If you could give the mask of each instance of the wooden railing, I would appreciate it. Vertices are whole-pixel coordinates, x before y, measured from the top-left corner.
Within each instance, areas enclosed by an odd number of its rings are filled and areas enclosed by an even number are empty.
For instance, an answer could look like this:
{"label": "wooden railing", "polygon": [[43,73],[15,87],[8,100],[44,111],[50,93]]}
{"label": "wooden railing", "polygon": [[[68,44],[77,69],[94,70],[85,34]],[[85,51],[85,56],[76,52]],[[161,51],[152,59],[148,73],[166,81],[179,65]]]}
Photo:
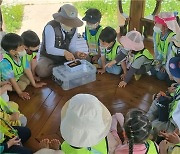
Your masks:
{"label": "wooden railing", "polygon": [[152,38],[153,32],[154,20],[153,22],[154,15],[156,15],[160,12],[161,6],[161,4],[162,0],[156,0],[156,5],[151,15],[144,17],[145,5],[145,0],[140,0],[142,1],[136,0],[131,0],[130,9],[130,14],[129,16],[125,14],[124,13],[123,11],[122,0],[118,0],[118,8],[120,13],[126,18],[125,25],[120,27],[120,31],[121,35],[124,35],[128,32],[126,31],[134,30],[132,29],[136,28],[136,30],[142,33],[143,33],[144,37],[147,38]]}

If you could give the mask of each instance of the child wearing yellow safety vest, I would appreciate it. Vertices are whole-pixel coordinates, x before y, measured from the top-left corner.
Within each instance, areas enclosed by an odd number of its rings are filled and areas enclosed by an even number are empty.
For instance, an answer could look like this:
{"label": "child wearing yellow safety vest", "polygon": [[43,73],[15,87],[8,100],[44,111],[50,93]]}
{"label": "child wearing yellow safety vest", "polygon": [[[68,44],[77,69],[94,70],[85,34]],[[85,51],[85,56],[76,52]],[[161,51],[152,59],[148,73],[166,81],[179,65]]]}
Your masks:
{"label": "child wearing yellow safety vest", "polygon": [[37,65],[37,54],[39,49],[40,41],[39,37],[38,36],[34,31],[29,30],[24,32],[21,35],[21,36],[23,39],[24,44],[27,55],[27,58],[30,64],[31,70],[35,80],[38,81],[40,81],[40,78],[36,75],[35,70],[35,69]]}
{"label": "child wearing yellow safety vest", "polygon": [[11,82],[0,82],[1,87],[0,88],[0,118],[2,118],[8,122],[11,126],[26,126],[27,122],[27,118],[24,115],[20,114],[19,110],[18,109],[18,104],[14,102],[9,101],[9,99],[6,99],[10,97],[7,97],[6,96],[4,100],[5,93],[8,96],[7,94],[7,90],[10,91],[12,91],[12,87],[10,83]]}
{"label": "child wearing yellow safety vest", "polygon": [[36,83],[34,79],[34,78],[30,69],[29,63],[27,59],[26,52],[23,43],[23,39],[18,35],[14,33],[8,33],[10,34],[6,34],[2,39],[1,44],[2,48],[7,52],[4,54],[3,53],[3,58],[0,64],[1,80],[4,81],[10,81],[13,87],[13,90],[15,90],[19,96],[20,97],[23,99],[30,99],[30,97],[28,93],[23,91],[27,88],[26,87],[31,83],[35,88],[43,87],[42,86],[47,84],[43,83],[40,83],[42,82]]}
{"label": "child wearing yellow safety vest", "polygon": [[[121,87],[125,87],[129,82],[133,76],[134,74],[136,80],[140,80],[139,79],[143,73],[144,74],[150,70],[152,66],[153,58],[152,54],[146,49],[144,47],[143,38],[139,32],[135,30],[134,30],[127,33],[126,36],[122,36],[120,39],[120,43],[121,43],[124,49],[118,54],[116,58],[107,64],[106,63],[106,68],[108,68],[115,64],[120,63],[120,61],[123,68],[123,75],[121,76],[123,80],[123,81],[120,82],[118,86]],[[124,60],[128,55],[129,53],[132,57],[132,61],[131,59],[129,70],[127,70],[127,67]]]}
{"label": "child wearing yellow safety vest", "polygon": [[[113,147],[112,145],[113,141],[115,141],[113,137],[109,132],[112,120],[111,115],[107,108],[94,96],[89,94],[78,94],[74,96],[71,99],[66,102],[61,111],[61,122],[60,129],[62,136],[62,137],[65,141],[61,144],[61,150],[65,153],[70,154],[68,153],[77,154],[89,154],[96,153],[109,154]],[[108,135],[110,134],[111,136]],[[111,138],[112,140],[109,139]]]}
{"label": "child wearing yellow safety vest", "polygon": [[[102,27],[100,24],[101,16],[102,16],[100,11],[99,10],[94,8],[90,8],[85,12],[85,16],[81,19],[85,21],[86,21],[85,31],[85,35],[84,38],[86,41],[88,48],[89,53],[88,54],[86,58],[89,61],[93,63],[97,63],[97,62],[100,57],[99,39],[99,36],[103,28]],[[83,58],[83,54],[81,52],[80,57],[81,58]]]}
{"label": "child wearing yellow safety vest", "polygon": [[152,70],[151,71],[152,75],[156,76],[157,78],[161,80],[165,80],[169,82],[169,77],[166,71],[166,65],[168,58],[168,54],[171,54],[172,43],[170,43],[170,39],[176,34],[174,33],[178,33],[177,30],[179,26],[176,20],[176,14],[169,12],[162,12],[153,18],[155,23],[153,36],[154,48],[155,59],[157,60],[156,64]]}
{"label": "child wearing yellow safety vest", "polygon": [[31,134],[30,129],[29,129],[26,127],[17,126],[13,126],[13,127],[9,125],[9,123],[2,118],[0,118],[0,153],[10,153],[27,154],[32,154],[32,151],[22,145],[30,138]]}
{"label": "child wearing yellow safety vest", "polygon": [[[152,121],[152,125],[159,131],[164,130],[168,132],[173,132],[176,128],[180,128],[180,90],[180,57],[174,57],[170,59],[169,64],[169,70],[174,79],[177,83],[177,86],[175,86],[173,96],[171,93],[172,100],[171,98],[170,102],[165,102],[168,103],[168,115],[166,120],[165,121],[160,119],[159,118],[158,112],[159,104],[157,100],[159,96],[163,95],[162,94],[158,94],[158,96],[153,102],[148,112],[147,111],[147,116],[148,116],[150,121]],[[161,116],[165,116],[164,114]],[[163,107],[162,104],[161,106]]]}
{"label": "child wearing yellow safety vest", "polygon": [[97,70],[99,71],[97,72],[102,74],[106,72],[113,74],[118,75],[121,73],[122,69],[120,65],[118,64],[114,64],[109,67],[105,67],[106,64],[111,61],[115,59],[120,51],[123,50],[123,49],[120,44],[116,41],[117,34],[115,30],[111,27],[107,27],[103,29],[99,37],[100,41],[101,57],[98,61],[98,63],[101,67],[101,69]]}
{"label": "child wearing yellow safety vest", "polygon": [[[121,113],[117,113],[114,115],[112,117],[111,133],[118,142],[119,140],[119,144],[116,148],[114,154],[159,154],[159,148],[157,144],[149,139],[150,133],[152,129],[152,125],[148,118],[143,111],[142,111],[138,109],[131,109],[126,115],[124,121],[124,117]],[[120,126],[123,131],[123,138],[124,142],[122,142],[118,135],[117,130],[117,124],[119,121]]]}

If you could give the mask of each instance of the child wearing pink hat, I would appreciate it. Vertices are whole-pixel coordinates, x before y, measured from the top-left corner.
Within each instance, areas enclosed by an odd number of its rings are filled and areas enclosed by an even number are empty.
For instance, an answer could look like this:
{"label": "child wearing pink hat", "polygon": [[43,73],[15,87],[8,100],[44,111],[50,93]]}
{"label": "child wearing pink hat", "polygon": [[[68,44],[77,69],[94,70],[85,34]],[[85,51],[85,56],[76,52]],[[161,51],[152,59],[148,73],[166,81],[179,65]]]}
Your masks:
{"label": "child wearing pink hat", "polygon": [[155,23],[154,30],[153,39],[154,43],[154,47],[155,59],[157,60],[157,64],[155,66],[151,71],[152,75],[155,75],[158,79],[163,80],[168,80],[169,79],[167,74],[166,67],[165,68],[167,61],[168,57],[168,53],[169,55],[171,53],[172,43],[169,43],[171,38],[178,32],[179,28],[179,26],[176,20],[176,16],[174,13],[168,12],[162,12],[155,16],[154,19]]}
{"label": "child wearing pink hat", "polygon": [[[153,60],[153,56],[151,54],[148,50],[144,48],[143,38],[139,32],[135,30],[134,30],[127,33],[126,36],[122,36],[120,40],[120,42],[124,48],[126,50],[122,50],[115,59],[110,62],[111,63],[106,64],[106,67],[110,67],[115,64],[121,62],[122,65],[124,59],[126,58],[128,54],[131,54],[133,57],[131,62],[130,67],[128,71],[126,69],[126,67],[123,67],[124,74],[123,81],[120,82],[118,86],[121,87],[125,87],[127,84],[131,79],[134,74],[137,81],[143,73],[144,74],[150,70],[151,69],[151,65]],[[125,72],[127,71],[127,73]]]}

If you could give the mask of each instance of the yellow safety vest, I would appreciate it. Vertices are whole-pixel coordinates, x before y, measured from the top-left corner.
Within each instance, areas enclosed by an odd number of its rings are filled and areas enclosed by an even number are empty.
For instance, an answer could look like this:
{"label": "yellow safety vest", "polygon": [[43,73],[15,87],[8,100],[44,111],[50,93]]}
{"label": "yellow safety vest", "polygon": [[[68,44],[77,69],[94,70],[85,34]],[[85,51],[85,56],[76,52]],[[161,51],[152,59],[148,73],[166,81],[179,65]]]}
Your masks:
{"label": "yellow safety vest", "polygon": [[26,56],[23,56],[21,59],[21,65],[20,66],[15,63],[11,57],[7,54],[3,54],[3,59],[5,59],[9,61],[12,67],[15,77],[15,78],[17,82],[22,75],[23,75],[25,66],[26,64],[26,60],[27,60]]}
{"label": "yellow safety vest", "polygon": [[116,41],[111,50],[110,52],[109,50],[108,54],[106,50],[105,51],[105,56],[107,61],[111,61],[115,59],[117,54],[117,50],[120,45],[120,44]]}
{"label": "yellow safety vest", "polygon": [[157,33],[156,36],[156,40],[154,41],[156,41],[158,53],[163,56],[163,62],[166,62],[167,55],[168,51],[168,47],[170,38],[171,38],[176,34],[174,32],[170,32],[167,37],[166,40],[161,40],[160,34]]}
{"label": "yellow safety vest", "polygon": [[33,52],[30,56],[30,54],[27,54],[27,59],[29,62],[34,59],[35,56],[36,58],[37,52]]}
{"label": "yellow safety vest", "polygon": [[87,40],[89,48],[91,49],[89,50],[94,50],[91,52],[98,52],[98,45],[99,47],[98,43],[100,34],[103,28],[101,27],[103,26],[99,27],[99,28],[95,35],[93,35],[95,36],[91,35],[90,30],[86,27]]}
{"label": "yellow safety vest", "polygon": [[178,104],[178,102],[179,98],[175,98],[180,95],[180,87],[179,85],[175,92],[174,96],[174,100],[169,104],[169,119],[173,117],[172,116]]}
{"label": "yellow safety vest", "polygon": [[100,142],[100,143],[92,147],[76,148],[75,148],[71,146],[65,141],[62,143],[61,147],[62,151],[63,151],[68,154],[108,154],[108,146],[107,137],[101,141]]}
{"label": "yellow safety vest", "polygon": [[159,154],[158,149],[156,145],[153,141],[149,140],[148,139],[145,143],[145,145],[147,149],[146,154]]}
{"label": "yellow safety vest", "polygon": [[142,53],[140,52],[139,51],[136,55],[135,53],[134,60],[132,61],[134,61],[139,58],[139,57],[144,56],[148,59],[151,60],[153,60],[153,55],[148,51],[150,50],[144,49]]}

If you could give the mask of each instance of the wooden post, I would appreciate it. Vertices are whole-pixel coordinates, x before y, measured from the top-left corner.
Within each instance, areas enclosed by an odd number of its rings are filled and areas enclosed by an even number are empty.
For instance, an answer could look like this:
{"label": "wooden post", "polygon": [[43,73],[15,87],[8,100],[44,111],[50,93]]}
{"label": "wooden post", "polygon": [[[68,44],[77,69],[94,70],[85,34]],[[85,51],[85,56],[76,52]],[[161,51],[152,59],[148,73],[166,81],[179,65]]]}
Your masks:
{"label": "wooden post", "polygon": [[136,30],[142,33],[141,18],[144,17],[145,3],[146,0],[131,0],[130,7],[130,14],[129,18],[130,16],[129,31],[134,30],[132,29],[136,28]]}

